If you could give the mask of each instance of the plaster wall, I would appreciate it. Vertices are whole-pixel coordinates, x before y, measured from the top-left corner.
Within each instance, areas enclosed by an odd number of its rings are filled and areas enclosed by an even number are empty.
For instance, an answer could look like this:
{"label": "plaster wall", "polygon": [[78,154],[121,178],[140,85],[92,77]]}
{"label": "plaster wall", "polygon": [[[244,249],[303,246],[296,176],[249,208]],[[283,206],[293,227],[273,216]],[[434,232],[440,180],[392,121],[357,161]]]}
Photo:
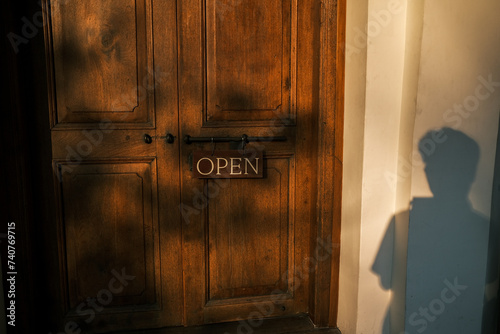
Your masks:
{"label": "plaster wall", "polygon": [[[387,230],[390,220],[408,224],[410,203],[415,197],[432,197],[418,149],[418,141],[430,130],[449,127],[464,133],[477,143],[481,151],[477,174],[469,195],[473,208],[488,220],[491,212],[495,155],[498,132],[500,99],[500,23],[495,16],[500,10],[500,3],[494,0],[481,0],[474,2],[450,0],[431,1],[417,0],[383,1],[379,0],[347,0],[345,117],[343,206],[340,274],[339,327],[343,333],[399,333],[404,330],[406,267],[411,267],[413,258],[407,264],[405,230],[401,228],[391,232]],[[393,256],[382,256],[381,247],[389,232],[397,242],[396,248],[403,251]],[[457,111],[456,105],[463,106],[463,111]]]}

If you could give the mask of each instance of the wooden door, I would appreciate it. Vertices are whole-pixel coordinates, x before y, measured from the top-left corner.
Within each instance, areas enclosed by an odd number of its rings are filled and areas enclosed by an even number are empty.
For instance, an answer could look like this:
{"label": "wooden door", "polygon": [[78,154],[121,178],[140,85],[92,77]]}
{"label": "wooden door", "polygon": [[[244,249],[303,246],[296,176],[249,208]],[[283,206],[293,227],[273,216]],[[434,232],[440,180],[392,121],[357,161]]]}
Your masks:
{"label": "wooden door", "polygon": [[[316,0],[85,0],[45,0],[46,50],[48,58],[53,167],[58,219],[48,230],[58,242],[50,256],[57,273],[52,285],[55,313],[54,326],[76,328],[99,332],[117,330],[200,324],[311,312],[321,291],[314,288],[316,282],[330,282],[330,266],[320,272],[317,261],[313,261],[321,209],[318,205],[318,133],[324,126],[320,125],[320,3]],[[285,142],[252,142],[245,149],[264,153],[264,179],[196,179],[191,172],[193,150],[234,150],[239,143],[185,143],[183,137],[240,137],[244,134],[253,137],[287,137]],[[323,304],[329,304],[330,291],[324,292]]]}
{"label": "wooden door", "polygon": [[[175,37],[164,32],[175,31],[175,2],[142,0],[100,0],[74,1],[52,0],[46,2],[49,23],[46,30],[47,50],[49,57],[49,81],[51,96],[52,149],[55,186],[59,215],[57,223],[58,262],[54,293],[59,317],[53,322],[60,327],[66,325],[98,331],[155,327],[183,324],[181,243],[180,234],[178,146],[160,139],[168,130],[177,133],[176,78]],[[145,134],[151,137],[151,142],[145,138]],[[158,36],[154,45],[153,36]]]}
{"label": "wooden door", "polygon": [[[280,0],[276,1],[262,0],[249,1],[237,0],[205,1],[183,0],[178,2],[179,96],[180,136],[211,137],[240,137],[244,134],[255,137],[286,136],[286,142],[259,142],[249,144],[247,148],[265,152],[265,179],[198,180],[192,177],[190,170],[190,154],[197,149],[211,150],[212,144],[189,145],[181,143],[181,169],[182,191],[184,284],[191,289],[185,294],[186,324],[226,321],[257,316],[279,316],[308,311],[309,283],[307,275],[296,277],[296,268],[310,252],[309,245],[316,201],[314,193],[316,173],[317,100],[315,95],[314,32],[319,24],[311,9],[314,1]],[[232,144],[217,144],[215,149],[230,149]]]}

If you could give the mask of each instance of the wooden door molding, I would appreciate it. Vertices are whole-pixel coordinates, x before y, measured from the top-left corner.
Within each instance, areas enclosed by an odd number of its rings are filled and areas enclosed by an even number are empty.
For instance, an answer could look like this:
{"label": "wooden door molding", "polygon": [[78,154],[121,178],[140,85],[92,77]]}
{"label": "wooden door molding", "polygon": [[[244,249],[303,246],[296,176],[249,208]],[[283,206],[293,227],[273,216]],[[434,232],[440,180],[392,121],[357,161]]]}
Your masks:
{"label": "wooden door molding", "polygon": [[[331,242],[331,256],[330,261],[318,261],[316,269],[314,292],[314,303],[311,314],[314,321],[318,326],[337,326],[339,277],[340,243],[343,157],[344,103],[345,57],[345,40],[346,0],[324,0],[322,4],[320,41],[321,41],[321,63],[319,124],[319,136],[318,147],[319,158],[318,189],[318,213],[317,240]],[[314,254],[320,258],[324,255],[325,247],[317,247],[319,254]]]}

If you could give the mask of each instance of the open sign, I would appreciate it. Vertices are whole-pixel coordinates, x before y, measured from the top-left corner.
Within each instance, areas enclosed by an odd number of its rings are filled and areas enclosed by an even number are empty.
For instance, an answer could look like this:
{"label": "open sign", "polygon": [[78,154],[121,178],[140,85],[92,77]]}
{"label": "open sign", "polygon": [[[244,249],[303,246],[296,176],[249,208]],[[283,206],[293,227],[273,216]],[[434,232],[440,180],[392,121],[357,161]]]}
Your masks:
{"label": "open sign", "polygon": [[193,151],[193,176],[197,178],[263,178],[263,152],[249,152],[244,154],[236,149],[232,151],[218,151],[214,152],[206,151]]}

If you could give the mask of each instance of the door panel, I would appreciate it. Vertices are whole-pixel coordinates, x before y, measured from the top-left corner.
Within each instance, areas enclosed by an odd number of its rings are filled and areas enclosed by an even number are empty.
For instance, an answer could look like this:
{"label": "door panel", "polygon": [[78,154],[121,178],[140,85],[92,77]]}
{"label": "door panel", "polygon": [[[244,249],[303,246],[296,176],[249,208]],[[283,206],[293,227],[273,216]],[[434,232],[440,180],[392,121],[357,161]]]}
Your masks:
{"label": "door panel", "polygon": [[[293,183],[294,177],[293,160],[288,157],[279,158],[267,156],[266,178],[257,180],[231,180],[220,192],[214,201],[208,204],[208,215],[210,224],[207,228],[209,232],[208,246],[209,252],[208,284],[209,288],[209,296],[208,305],[235,302],[230,299],[244,298],[247,302],[253,298],[269,295],[275,290],[288,291],[287,282],[282,279],[282,274],[288,271],[290,265],[293,261],[293,254],[288,247],[293,243],[293,212],[292,207],[294,191]],[[217,189],[216,181],[209,181],[207,185],[208,189]]]}
{"label": "door panel", "polygon": [[224,126],[232,125],[237,126],[260,123],[271,120],[277,116],[282,120],[292,121],[295,113],[295,94],[296,80],[295,76],[296,38],[296,15],[297,5],[295,0],[272,1],[262,0],[254,1],[227,0],[223,1],[204,1],[204,13],[201,24],[206,31],[205,49],[207,62],[206,72],[207,102],[204,126],[213,126],[219,121],[225,121]]}
{"label": "door panel", "polygon": [[[134,276],[123,289],[116,288],[123,291],[112,295],[105,293],[106,313],[120,311],[120,307],[143,305],[153,309],[159,307],[161,289],[159,283],[160,266],[158,252],[156,206],[152,205],[156,200],[156,186],[154,181],[156,174],[154,160],[139,162],[111,162],[87,163],[75,166],[71,174],[67,173],[61,176],[61,202],[64,214],[61,222],[65,232],[64,239],[67,240],[66,251],[62,256],[66,258],[66,270],[68,298],[68,314],[77,314],[77,306],[104,288],[108,288],[108,284],[113,275],[107,269],[111,268],[118,272],[124,271],[129,275]],[[110,299],[109,305],[106,298]],[[92,279],[81,279],[87,277]]]}
{"label": "door panel", "polygon": [[55,85],[55,105],[52,125],[64,126],[98,122],[105,118],[117,123],[133,123],[137,125],[153,127],[154,123],[152,95],[151,91],[152,83],[151,24],[150,0],[100,0],[74,1],[50,0],[51,18],[51,34],[52,40],[51,51],[54,57],[53,70]]}
{"label": "door panel", "polygon": [[54,164],[56,187],[56,198],[59,205],[59,218],[57,222],[58,241],[59,276],[52,280],[61,299],[54,301],[60,311],[60,324],[77,322],[79,328],[98,332],[128,328],[155,327],[167,324],[167,318],[160,317],[165,311],[162,289],[160,244],[159,238],[156,159],[149,157],[136,158],[90,159],[75,162],[55,159]]}

